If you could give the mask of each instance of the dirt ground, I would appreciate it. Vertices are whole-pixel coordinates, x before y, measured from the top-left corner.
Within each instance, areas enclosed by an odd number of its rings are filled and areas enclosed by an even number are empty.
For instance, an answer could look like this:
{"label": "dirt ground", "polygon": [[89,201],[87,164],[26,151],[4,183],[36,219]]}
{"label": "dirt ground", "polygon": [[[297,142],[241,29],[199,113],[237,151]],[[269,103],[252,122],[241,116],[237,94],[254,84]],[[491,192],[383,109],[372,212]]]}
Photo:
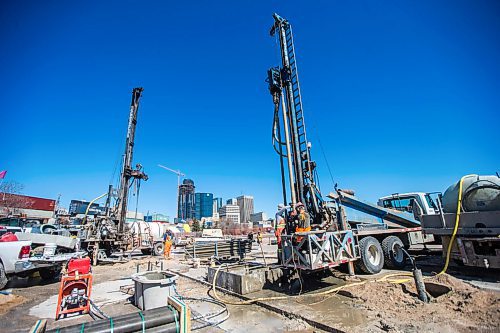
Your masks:
{"label": "dirt ground", "polygon": [[4,314],[10,310],[12,308],[14,308],[25,302],[26,300],[24,297],[16,295],[10,294],[6,295],[4,294],[0,294],[0,315]]}
{"label": "dirt ground", "polygon": [[418,299],[416,289],[413,282],[401,284],[396,284],[385,282],[370,283],[348,290],[348,295],[353,298],[351,305],[364,309],[378,319],[365,326],[362,331],[413,332],[429,331],[450,332],[498,332],[500,328],[500,294],[496,292],[481,290],[449,275],[445,274],[425,280],[450,288],[449,292],[435,298],[431,298],[430,302],[426,304]]}
{"label": "dirt ground", "polygon": [[[366,284],[323,296],[308,296],[264,303],[284,312],[280,314],[257,305],[228,305],[230,316],[228,320],[216,326],[202,328],[198,332],[246,332],[250,330],[257,332],[322,332],[322,330],[312,326],[302,318],[310,319],[326,327],[328,331],[354,332],[500,332],[500,292],[477,288],[464,280],[446,274],[425,280],[449,287],[449,292],[432,299],[426,304],[418,300],[413,283],[393,284],[385,282],[371,282],[386,274],[394,272],[385,270],[377,276],[359,276],[356,281],[368,280]],[[137,271],[138,264],[140,272],[146,270],[149,264],[151,269],[167,269],[184,274],[177,281],[177,290],[181,295],[198,298],[209,297],[209,286],[194,280],[205,281],[207,266],[193,267],[191,262],[185,260],[179,248],[171,260],[162,260],[154,257],[136,256],[131,261],[94,267],[94,297],[99,300],[101,308],[108,314],[113,315],[137,311],[126,291],[130,291],[133,285],[130,276]],[[48,318],[48,328],[61,327],[92,320],[88,314],[55,322],[52,317],[55,310],[54,304],[50,303],[58,292],[59,282],[44,283],[37,278],[15,280],[7,286],[13,295],[0,295],[0,332],[26,332],[38,318]],[[303,294],[316,293],[353,282],[347,279],[345,273],[335,273],[329,276],[317,277],[303,277]],[[499,275],[480,272],[468,279],[479,285],[487,281],[496,289],[499,285]],[[192,300],[187,302],[195,314],[211,313],[217,310],[217,306],[204,302]],[[259,297],[282,296],[288,293],[273,289],[266,289],[246,296],[252,298]],[[275,247],[266,243],[263,251],[268,264],[274,262]],[[249,260],[263,263],[260,249],[254,249]],[[234,297],[222,294],[225,300],[239,300]],[[428,277],[436,267],[423,271]],[[205,324],[201,321],[193,322],[193,327]],[[486,279],[481,276],[489,274],[490,278]]]}

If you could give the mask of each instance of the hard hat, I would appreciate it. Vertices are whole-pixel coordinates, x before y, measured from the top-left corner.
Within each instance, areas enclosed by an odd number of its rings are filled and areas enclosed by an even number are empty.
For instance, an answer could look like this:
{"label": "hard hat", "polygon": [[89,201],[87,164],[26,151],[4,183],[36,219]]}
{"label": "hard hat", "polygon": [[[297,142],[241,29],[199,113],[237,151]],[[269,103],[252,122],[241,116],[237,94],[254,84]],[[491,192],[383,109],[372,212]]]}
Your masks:
{"label": "hard hat", "polygon": [[296,209],[300,207],[304,207],[304,204],[300,202],[297,202],[295,205],[295,207]]}
{"label": "hard hat", "polygon": [[280,210],[284,208],[285,207],[284,204],[278,204],[278,209]]}

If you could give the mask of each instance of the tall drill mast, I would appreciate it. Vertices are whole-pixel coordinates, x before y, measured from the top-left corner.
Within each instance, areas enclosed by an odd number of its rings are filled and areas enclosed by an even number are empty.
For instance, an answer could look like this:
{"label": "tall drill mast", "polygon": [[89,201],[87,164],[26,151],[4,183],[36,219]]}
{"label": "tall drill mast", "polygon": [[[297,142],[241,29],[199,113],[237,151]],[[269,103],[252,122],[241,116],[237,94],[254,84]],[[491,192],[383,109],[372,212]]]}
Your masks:
{"label": "tall drill mast", "polygon": [[143,91],[143,87],[133,88],[129,117],[123,165],[121,173],[121,179],[119,191],[119,196],[117,202],[118,232],[122,233],[126,219],[128,195],[131,179],[142,179],[147,180],[148,176],[141,170],[142,166],[139,164],[136,165],[136,169],[132,169],[133,150],[135,138],[135,133],[137,121],[137,114],[139,106],[139,101]]}
{"label": "tall drill mast", "polygon": [[[280,43],[281,57],[281,67],[271,68],[268,72],[269,88],[275,104],[275,122],[273,140],[279,142],[279,153],[282,159],[282,180],[284,185],[288,181],[290,188],[290,202],[294,204],[300,202],[305,204],[314,224],[322,224],[326,217],[322,205],[323,200],[316,185],[315,162],[310,159],[310,145],[307,139],[304,115],[295,52],[292,30],[290,23],[285,19],[276,14],[273,15],[275,21],[270,32],[271,36],[277,35]],[[282,106],[283,124],[279,125],[279,108],[280,102]],[[283,158],[287,159],[288,178],[284,175]],[[283,128],[285,137],[283,142],[281,138],[281,128]],[[282,152],[282,146],[286,146],[286,156]],[[283,194],[287,203],[286,192],[283,188]]]}

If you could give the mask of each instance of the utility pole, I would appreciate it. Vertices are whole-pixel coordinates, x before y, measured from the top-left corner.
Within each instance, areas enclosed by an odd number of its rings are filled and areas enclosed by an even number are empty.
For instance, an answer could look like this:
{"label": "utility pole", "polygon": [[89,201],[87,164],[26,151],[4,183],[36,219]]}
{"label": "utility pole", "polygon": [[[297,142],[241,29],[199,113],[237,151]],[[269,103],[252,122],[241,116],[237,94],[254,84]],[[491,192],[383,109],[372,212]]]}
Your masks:
{"label": "utility pole", "polygon": [[179,216],[179,200],[180,182],[180,178],[185,176],[186,175],[179,170],[175,170],[164,166],[160,164],[158,164],[158,167],[162,168],[168,171],[172,172],[177,175],[178,180],[177,187],[177,210],[176,217],[178,220]]}

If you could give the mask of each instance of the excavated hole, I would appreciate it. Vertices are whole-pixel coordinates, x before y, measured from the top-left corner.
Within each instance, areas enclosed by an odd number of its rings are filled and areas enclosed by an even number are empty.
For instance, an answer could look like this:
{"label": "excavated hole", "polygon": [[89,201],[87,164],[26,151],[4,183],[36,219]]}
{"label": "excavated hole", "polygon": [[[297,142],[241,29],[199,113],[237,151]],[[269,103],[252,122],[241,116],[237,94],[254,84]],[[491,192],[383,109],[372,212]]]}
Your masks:
{"label": "excavated hole", "polygon": [[432,282],[425,282],[425,288],[428,293],[434,298],[437,298],[446,294],[450,292],[451,288],[445,285]]}

